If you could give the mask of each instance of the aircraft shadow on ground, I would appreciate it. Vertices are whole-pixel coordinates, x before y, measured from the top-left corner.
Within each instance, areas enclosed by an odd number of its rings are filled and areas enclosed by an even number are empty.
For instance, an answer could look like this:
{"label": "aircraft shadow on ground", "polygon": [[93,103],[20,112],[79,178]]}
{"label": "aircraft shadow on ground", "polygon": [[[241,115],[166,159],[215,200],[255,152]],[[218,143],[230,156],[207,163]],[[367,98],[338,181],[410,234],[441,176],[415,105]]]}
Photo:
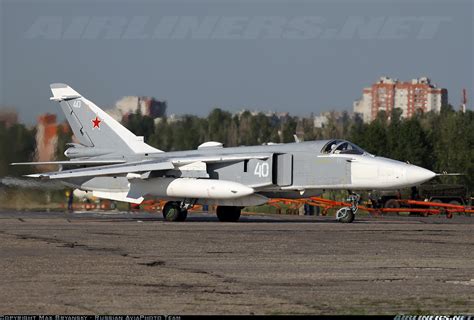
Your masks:
{"label": "aircraft shadow on ground", "polygon": [[[96,212],[92,211],[84,212],[46,212],[10,211],[0,211],[0,219],[58,219],[66,219],[70,222],[75,221],[116,222],[151,222],[172,223],[176,224],[185,223],[220,223],[216,216],[212,214],[190,213],[185,222],[169,222],[165,221],[160,213],[136,213],[132,212],[112,213]],[[289,223],[314,224],[339,224],[333,216],[299,216],[259,215],[247,215],[243,214],[238,222],[228,222],[225,224],[262,223],[282,224]],[[410,217],[388,216],[362,216],[356,218],[353,223],[359,224],[398,223],[462,223],[472,223],[472,219],[465,217],[456,217],[453,219],[447,219],[438,216],[434,217]]]}
{"label": "aircraft shadow on ground", "polygon": [[[185,222],[171,222],[165,221],[162,217],[156,216],[158,217],[106,217],[103,219],[96,219],[100,221],[119,222],[141,221],[146,222],[161,222],[178,224],[183,223],[220,223],[216,216],[188,216]],[[264,217],[254,217],[242,216],[238,222],[226,222],[226,224],[253,223],[274,223],[278,224],[285,223],[309,223],[313,224],[330,223],[338,223],[335,219],[328,218],[322,219],[308,219],[288,218],[280,219],[282,218]]]}

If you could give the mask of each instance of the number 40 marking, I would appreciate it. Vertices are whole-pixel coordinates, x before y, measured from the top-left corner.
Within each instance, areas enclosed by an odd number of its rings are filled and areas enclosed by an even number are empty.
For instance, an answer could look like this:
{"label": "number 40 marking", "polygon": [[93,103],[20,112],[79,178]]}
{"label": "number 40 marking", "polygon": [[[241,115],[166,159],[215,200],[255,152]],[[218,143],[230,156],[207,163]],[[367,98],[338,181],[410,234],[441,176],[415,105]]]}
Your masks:
{"label": "number 40 marking", "polygon": [[269,164],[264,162],[264,163],[257,162],[255,169],[254,174],[255,175],[259,177],[268,177],[269,173]]}

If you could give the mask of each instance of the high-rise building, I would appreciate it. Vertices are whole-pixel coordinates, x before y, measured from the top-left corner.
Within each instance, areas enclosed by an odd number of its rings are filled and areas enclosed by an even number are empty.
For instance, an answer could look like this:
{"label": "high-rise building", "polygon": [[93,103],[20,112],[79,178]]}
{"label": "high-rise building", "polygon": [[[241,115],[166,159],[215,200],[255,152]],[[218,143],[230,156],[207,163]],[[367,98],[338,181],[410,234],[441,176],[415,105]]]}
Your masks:
{"label": "high-rise building", "polygon": [[36,161],[51,161],[55,159],[55,154],[57,143],[58,138],[57,134],[57,130],[56,115],[47,113],[38,117],[36,137]]}
{"label": "high-rise building", "polygon": [[158,100],[152,97],[125,96],[116,103],[116,107],[107,111],[112,117],[118,121],[122,121],[124,117],[139,111],[143,115],[148,116],[154,119],[164,117],[166,113],[167,105],[167,101]]}
{"label": "high-rise building", "polygon": [[363,94],[361,99],[354,102],[354,112],[360,114],[365,122],[369,122],[375,119],[380,111],[385,111],[389,117],[394,108],[398,108],[402,110],[402,117],[408,118],[419,112],[428,112],[430,111],[439,112],[442,106],[448,104],[448,96],[447,89],[439,88],[431,82],[429,78],[425,77],[414,79],[409,82],[402,82],[398,80],[387,77],[382,77],[370,87],[363,89]]}
{"label": "high-rise building", "polygon": [[[70,132],[69,126],[65,123],[57,124],[56,120],[57,118],[55,114],[45,113],[47,114],[40,115],[37,120],[36,133],[36,152],[35,157],[36,161],[51,161],[56,160],[56,150],[58,142],[58,136],[61,132],[65,134]],[[40,166],[38,169],[42,171],[50,171],[55,169],[55,166]]]}

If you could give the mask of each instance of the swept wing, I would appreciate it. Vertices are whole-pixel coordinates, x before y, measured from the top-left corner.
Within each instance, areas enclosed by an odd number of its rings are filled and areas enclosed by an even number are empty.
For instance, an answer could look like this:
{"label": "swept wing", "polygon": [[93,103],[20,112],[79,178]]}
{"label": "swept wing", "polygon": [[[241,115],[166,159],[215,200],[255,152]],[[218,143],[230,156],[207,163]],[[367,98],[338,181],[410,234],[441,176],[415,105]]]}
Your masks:
{"label": "swept wing", "polygon": [[149,160],[145,161],[129,162],[120,164],[96,166],[91,168],[69,169],[57,172],[52,172],[26,175],[29,177],[51,179],[63,179],[85,177],[124,175],[131,173],[140,173],[156,171],[163,171],[175,169],[188,164],[197,162],[212,163],[221,163],[232,162],[250,159],[267,159],[273,155],[271,154],[233,154],[231,155],[222,155],[200,156],[184,157],[180,158],[160,159]]}

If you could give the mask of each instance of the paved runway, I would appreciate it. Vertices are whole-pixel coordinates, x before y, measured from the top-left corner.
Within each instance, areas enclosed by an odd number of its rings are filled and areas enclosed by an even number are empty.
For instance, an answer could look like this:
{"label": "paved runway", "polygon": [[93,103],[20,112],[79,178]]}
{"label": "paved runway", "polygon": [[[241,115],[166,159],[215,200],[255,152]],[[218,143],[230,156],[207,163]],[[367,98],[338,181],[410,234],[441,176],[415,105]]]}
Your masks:
{"label": "paved runway", "polygon": [[158,214],[138,213],[71,213],[0,212],[0,314],[22,313],[177,314],[315,314],[474,313],[474,218],[458,217],[448,220],[443,217],[418,218],[404,217],[359,218],[354,224],[337,224],[332,218],[285,216],[243,216],[240,223],[221,223],[212,215],[191,213],[187,222],[179,223],[164,222]]}

